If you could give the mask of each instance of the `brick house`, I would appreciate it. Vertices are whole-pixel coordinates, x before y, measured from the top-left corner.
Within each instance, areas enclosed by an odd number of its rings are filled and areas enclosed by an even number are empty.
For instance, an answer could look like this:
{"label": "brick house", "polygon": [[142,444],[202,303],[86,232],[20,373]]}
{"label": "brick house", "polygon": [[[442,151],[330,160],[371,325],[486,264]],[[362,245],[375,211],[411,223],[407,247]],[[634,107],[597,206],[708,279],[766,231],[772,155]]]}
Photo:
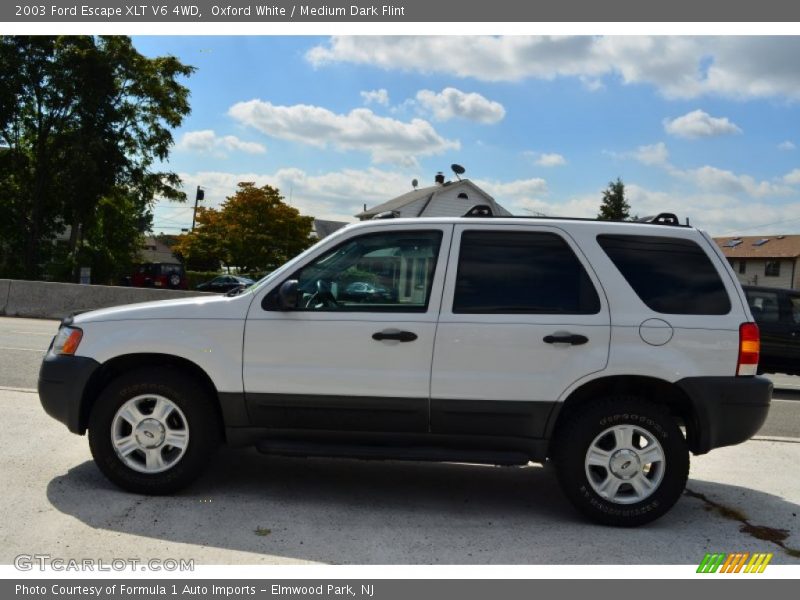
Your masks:
{"label": "brick house", "polygon": [[766,236],[719,237],[715,240],[735,271],[741,284],[800,289],[800,266],[798,262],[800,255],[800,235],[774,235]]}

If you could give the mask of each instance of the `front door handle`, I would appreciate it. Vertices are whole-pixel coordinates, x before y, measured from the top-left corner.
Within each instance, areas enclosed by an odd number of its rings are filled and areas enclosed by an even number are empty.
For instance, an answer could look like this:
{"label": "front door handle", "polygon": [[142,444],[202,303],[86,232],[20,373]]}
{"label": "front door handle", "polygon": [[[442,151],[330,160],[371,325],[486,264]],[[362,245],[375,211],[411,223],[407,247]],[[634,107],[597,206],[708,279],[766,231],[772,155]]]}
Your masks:
{"label": "front door handle", "polygon": [[403,342],[410,342],[416,340],[418,336],[414,333],[409,331],[380,331],[382,332],[377,332],[372,335],[373,339],[378,341],[389,340],[393,340]]}
{"label": "front door handle", "polygon": [[560,343],[574,345],[583,345],[589,341],[586,336],[575,334],[565,334],[561,335],[549,335],[544,337],[543,340],[545,343],[552,344]]}

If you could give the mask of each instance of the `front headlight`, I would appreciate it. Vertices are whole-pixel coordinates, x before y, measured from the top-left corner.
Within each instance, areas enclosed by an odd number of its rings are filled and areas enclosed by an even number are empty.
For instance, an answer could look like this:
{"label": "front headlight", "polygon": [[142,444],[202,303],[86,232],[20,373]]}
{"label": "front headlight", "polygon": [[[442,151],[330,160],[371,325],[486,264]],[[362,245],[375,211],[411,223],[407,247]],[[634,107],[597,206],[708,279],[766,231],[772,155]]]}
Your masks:
{"label": "front headlight", "polygon": [[52,348],[52,353],[59,355],[73,355],[77,349],[83,334],[82,330],[74,327],[62,326],[59,330],[53,341]]}

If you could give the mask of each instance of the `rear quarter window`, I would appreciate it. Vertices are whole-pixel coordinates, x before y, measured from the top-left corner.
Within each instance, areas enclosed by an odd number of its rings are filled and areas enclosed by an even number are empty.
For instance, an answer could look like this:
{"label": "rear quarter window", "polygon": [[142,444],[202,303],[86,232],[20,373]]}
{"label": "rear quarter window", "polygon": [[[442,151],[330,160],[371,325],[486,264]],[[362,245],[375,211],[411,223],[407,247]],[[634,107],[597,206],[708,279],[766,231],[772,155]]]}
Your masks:
{"label": "rear quarter window", "polygon": [[685,239],[654,236],[602,234],[596,238],[599,244],[641,300],[651,309],[657,312],[667,314],[704,315],[727,315],[731,309],[730,300],[719,274],[708,256],[697,243]]}

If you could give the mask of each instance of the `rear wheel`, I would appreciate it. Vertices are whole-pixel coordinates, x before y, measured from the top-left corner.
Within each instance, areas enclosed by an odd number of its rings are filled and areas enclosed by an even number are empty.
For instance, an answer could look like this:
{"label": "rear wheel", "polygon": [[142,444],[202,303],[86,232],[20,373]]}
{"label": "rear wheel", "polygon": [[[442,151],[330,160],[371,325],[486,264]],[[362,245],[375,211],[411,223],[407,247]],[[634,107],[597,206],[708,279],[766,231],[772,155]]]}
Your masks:
{"label": "rear wheel", "polygon": [[179,490],[190,483],[200,474],[219,444],[219,426],[212,400],[205,389],[183,373],[163,368],[144,368],[125,374],[111,382],[96,401],[89,420],[89,440],[91,452],[98,467],[112,482],[129,491],[147,494],[166,494]]}
{"label": "rear wheel", "polygon": [[561,486],[568,499],[589,518],[599,523],[620,526],[637,526],[653,521],[667,512],[679,499],[686,485],[689,467],[689,454],[686,442],[675,420],[661,407],[638,398],[616,397],[602,400],[581,410],[558,430],[553,456]]}

